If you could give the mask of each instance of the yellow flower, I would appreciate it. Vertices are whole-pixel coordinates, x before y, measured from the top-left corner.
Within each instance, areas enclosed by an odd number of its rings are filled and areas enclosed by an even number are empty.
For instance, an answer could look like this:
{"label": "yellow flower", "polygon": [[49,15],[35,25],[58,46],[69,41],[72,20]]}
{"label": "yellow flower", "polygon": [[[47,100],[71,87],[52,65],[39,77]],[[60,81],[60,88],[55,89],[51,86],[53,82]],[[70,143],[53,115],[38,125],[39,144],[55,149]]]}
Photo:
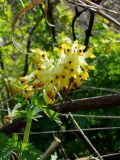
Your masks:
{"label": "yellow flower", "polygon": [[69,75],[69,71],[65,69],[62,73],[61,78],[59,81],[57,88],[59,92],[60,91],[64,89],[64,88],[68,88],[70,80],[68,79],[70,78]]}
{"label": "yellow flower", "polygon": [[26,85],[23,91],[23,97],[27,98],[25,99],[30,99],[32,96],[32,91],[33,91],[31,87],[27,86]]}
{"label": "yellow flower", "polygon": [[10,86],[10,90],[12,94],[21,94],[23,90],[23,88],[14,83],[11,83]]}
{"label": "yellow flower", "polygon": [[73,62],[73,57],[72,56],[68,56],[68,58],[67,56],[63,62],[63,65],[64,69],[68,69],[72,67],[74,63]]}
{"label": "yellow flower", "polygon": [[44,86],[44,82],[41,81],[37,79],[35,80],[34,81],[30,83],[30,87],[31,85],[34,90],[35,90],[40,88]]}
{"label": "yellow flower", "polygon": [[45,87],[43,90],[43,95],[46,103],[48,104],[52,104],[53,103],[55,99],[54,99],[57,93],[57,91],[54,86],[53,84],[49,84],[46,86]]}
{"label": "yellow flower", "polygon": [[95,68],[95,66],[91,65],[90,67],[89,65],[89,70],[94,70]]}
{"label": "yellow flower", "polygon": [[49,96],[49,92],[46,92],[44,88],[43,90],[43,95],[44,99],[47,104],[53,104],[54,103],[54,99],[53,99]]}
{"label": "yellow flower", "polygon": [[40,63],[41,62],[48,61],[49,53],[50,52],[42,51],[41,49],[37,48],[38,49],[33,49],[31,50],[32,52],[31,56],[33,60],[34,64],[36,64],[36,65]]}
{"label": "yellow flower", "polygon": [[19,79],[24,86],[26,83],[26,81],[25,77],[20,77]]}
{"label": "yellow flower", "polygon": [[38,48],[37,49],[33,49],[31,50],[32,52],[31,56],[35,65],[39,64],[41,60],[41,56],[43,52],[43,51]]}
{"label": "yellow flower", "polygon": [[88,72],[85,71],[81,73],[82,79],[87,80],[89,76]]}
{"label": "yellow flower", "polygon": [[64,53],[69,56],[71,53],[72,55],[72,49],[70,44],[64,44],[66,43],[62,44],[61,46],[64,50]]}
{"label": "yellow flower", "polygon": [[95,56],[92,52],[94,51],[90,48],[85,52],[84,53],[85,46],[81,44],[80,45],[76,39],[73,44],[65,43],[61,44],[61,46],[57,48],[56,46],[53,51],[58,55],[49,57],[49,52],[43,51],[39,49],[36,49],[32,50],[32,57],[34,62],[37,67],[37,69],[31,74],[27,76],[23,77],[20,78],[24,88],[23,92],[23,96],[26,98],[31,98],[32,94],[42,88],[44,88],[43,91],[43,95],[45,100],[47,104],[51,104],[55,102],[55,99],[58,93],[67,91],[69,89],[74,89],[81,86],[84,80],[87,80],[89,76],[88,71],[94,69],[94,66],[89,66],[87,62],[86,63],[86,58],[95,58]]}
{"label": "yellow flower", "polygon": [[89,48],[84,54],[83,56],[86,58],[90,58],[89,57],[93,59],[93,58],[97,57],[93,54],[93,49],[91,48]]}
{"label": "yellow flower", "polygon": [[73,82],[73,84],[72,82],[69,89],[71,90],[72,89],[76,89],[76,88],[81,86],[83,84],[83,80],[81,78],[77,77]]}
{"label": "yellow flower", "polygon": [[23,94],[23,98],[24,96],[26,99],[30,99],[32,95],[32,93],[28,90],[24,90]]}
{"label": "yellow flower", "polygon": [[65,57],[64,49],[63,49],[61,45],[59,48],[55,47],[53,51],[55,51],[56,54],[60,57]]}
{"label": "yellow flower", "polygon": [[79,53],[79,52],[84,50],[86,47],[86,46],[78,43],[78,40],[74,41],[74,42],[72,46],[72,49],[73,53],[77,53],[75,52]]}
{"label": "yellow flower", "polygon": [[35,74],[38,80],[39,79],[41,81],[42,81],[44,76],[45,76],[46,66],[39,64],[38,63],[37,70],[36,69]]}
{"label": "yellow flower", "polygon": [[84,50],[86,47],[86,46],[82,44],[78,44],[78,49]]}
{"label": "yellow flower", "polygon": [[20,77],[19,79],[23,85],[24,85],[29,82],[35,80],[35,73],[33,72],[29,75],[24,77]]}

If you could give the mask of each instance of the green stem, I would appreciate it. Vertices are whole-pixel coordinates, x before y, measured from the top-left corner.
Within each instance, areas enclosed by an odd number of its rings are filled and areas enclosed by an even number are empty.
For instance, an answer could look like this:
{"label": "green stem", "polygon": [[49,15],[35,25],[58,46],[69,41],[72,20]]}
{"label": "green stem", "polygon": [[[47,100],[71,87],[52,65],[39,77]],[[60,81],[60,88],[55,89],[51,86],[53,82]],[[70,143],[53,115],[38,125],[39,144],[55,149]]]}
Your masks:
{"label": "green stem", "polygon": [[23,143],[28,143],[30,131],[32,120],[33,113],[33,109],[29,108],[28,115],[27,123],[26,126],[24,135],[23,139]]}

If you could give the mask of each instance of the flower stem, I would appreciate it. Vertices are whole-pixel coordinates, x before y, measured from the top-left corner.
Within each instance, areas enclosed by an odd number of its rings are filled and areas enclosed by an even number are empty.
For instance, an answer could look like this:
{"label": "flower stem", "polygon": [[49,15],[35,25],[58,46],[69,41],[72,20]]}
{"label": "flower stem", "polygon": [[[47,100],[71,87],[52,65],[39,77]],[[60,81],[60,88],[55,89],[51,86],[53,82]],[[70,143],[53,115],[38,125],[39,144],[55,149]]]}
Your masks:
{"label": "flower stem", "polygon": [[33,109],[29,108],[28,113],[28,117],[26,126],[24,135],[23,139],[23,143],[28,143],[30,131],[32,120],[33,113]]}

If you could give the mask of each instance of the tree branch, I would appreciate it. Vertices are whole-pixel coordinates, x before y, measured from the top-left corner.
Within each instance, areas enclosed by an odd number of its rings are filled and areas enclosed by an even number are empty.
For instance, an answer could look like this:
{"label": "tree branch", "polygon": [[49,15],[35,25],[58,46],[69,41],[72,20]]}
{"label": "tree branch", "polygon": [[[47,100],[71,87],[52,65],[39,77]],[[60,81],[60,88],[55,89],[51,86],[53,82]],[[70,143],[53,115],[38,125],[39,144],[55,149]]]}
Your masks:
{"label": "tree branch", "polygon": [[[47,4],[48,2],[47,6],[48,5],[46,9],[46,16],[48,17],[45,17],[49,19],[47,20],[46,18],[47,22],[47,23],[50,29],[54,43],[56,41],[55,36],[56,33],[55,28],[54,15],[53,17],[54,8],[51,3],[50,0],[48,0]],[[50,20],[50,24],[49,22]],[[51,24],[53,25],[50,25]]]}
{"label": "tree branch", "polygon": [[84,44],[86,46],[86,50],[87,49],[89,41],[90,35],[91,37],[92,28],[94,23],[94,19],[95,15],[94,12],[90,12],[90,17],[88,29],[85,31],[85,36],[86,34]]}
{"label": "tree branch", "polygon": [[120,28],[120,22],[119,22],[108,14],[103,11],[107,9],[104,9],[104,7],[98,5],[90,1],[87,1],[87,5],[85,1],[87,0],[78,0],[78,4],[77,2],[69,1],[69,3],[70,3],[76,6],[76,5],[87,9],[91,11],[96,13],[97,14],[98,14],[103,17],[105,18],[116,25],[118,25]]}
{"label": "tree branch", "polygon": [[[27,54],[28,53],[30,52],[31,42],[31,38],[34,31],[44,16],[42,15],[37,19],[36,23],[32,28],[29,33],[29,35],[27,43],[27,48],[26,46],[27,50]],[[24,71],[23,76],[25,76],[27,74],[28,70],[28,65],[29,67],[28,60],[28,54],[25,55],[25,60]]]}
{"label": "tree branch", "polygon": [[[48,106],[51,107],[49,108],[57,112],[62,113],[74,112],[82,110],[88,110],[104,108],[108,108],[108,109],[114,106],[115,107],[119,107],[120,105],[120,94],[111,94],[113,95],[108,95],[96,97],[85,98],[71,101],[67,101],[61,104],[56,104]],[[17,120],[10,124],[6,125],[2,127],[0,127],[0,132],[2,132],[8,134],[12,134],[14,132],[19,132],[19,130],[25,127],[25,123],[27,123],[22,120],[24,119],[21,119]]]}
{"label": "tree branch", "polygon": [[78,11],[77,6],[75,8],[75,15],[72,20],[72,27],[73,41],[77,40],[76,39],[76,38],[74,26],[77,19],[86,9],[82,10],[83,11]]}
{"label": "tree branch", "polygon": [[109,108],[115,106],[120,106],[120,94],[112,94],[114,95],[109,95],[94,97],[79,99],[71,101],[67,101],[61,104],[55,104],[50,106],[51,109],[57,112],[64,113],[70,112],[74,112],[82,110],[89,110],[96,109],[105,108]]}
{"label": "tree branch", "polygon": [[[86,35],[84,43],[85,47],[86,45],[85,51],[88,47],[89,39],[91,35],[92,30],[94,22],[95,14],[94,12],[90,11],[90,18],[88,28],[85,33]],[[99,5],[102,0],[98,1],[92,0],[92,2],[93,2],[98,5]]]}
{"label": "tree branch", "polygon": [[49,147],[44,154],[42,158],[42,160],[48,160],[49,157],[55,150],[60,144],[61,143],[60,138],[59,140],[56,136],[54,140],[52,143]]}

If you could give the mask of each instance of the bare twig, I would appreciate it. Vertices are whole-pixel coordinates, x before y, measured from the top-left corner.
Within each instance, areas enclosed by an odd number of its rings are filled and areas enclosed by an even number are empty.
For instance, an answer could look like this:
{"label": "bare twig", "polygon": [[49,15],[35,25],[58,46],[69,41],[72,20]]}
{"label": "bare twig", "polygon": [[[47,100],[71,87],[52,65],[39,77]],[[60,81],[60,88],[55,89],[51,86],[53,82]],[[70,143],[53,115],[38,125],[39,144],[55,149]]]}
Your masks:
{"label": "bare twig", "polygon": [[65,159],[69,159],[65,151],[65,149],[64,149],[62,144],[60,144],[61,151],[63,155],[65,158]]}
{"label": "bare twig", "polygon": [[[66,153],[64,148],[62,144],[62,140],[59,147],[61,152],[61,153],[65,159],[69,159],[68,155]],[[57,133],[57,137],[61,140],[60,129],[59,129]]]}
{"label": "bare twig", "polygon": [[98,160],[100,159],[90,156],[86,156],[88,157],[77,158],[76,160]]}
{"label": "bare twig", "polygon": [[[78,158],[75,160],[100,160],[98,158],[90,156],[86,157]],[[106,158],[111,157],[112,158],[113,157],[120,156],[120,153],[114,153],[110,154],[102,155],[102,158]]]}
{"label": "bare twig", "polygon": [[87,0],[78,0],[78,2],[69,1],[69,3],[71,3],[75,5],[76,7],[76,5],[87,9],[100,15],[108,20],[116,25],[118,25],[120,28],[120,22],[119,22],[115,19],[106,13],[104,11],[103,7],[96,4],[90,1],[87,1],[87,4],[85,1]]}
{"label": "bare twig", "polygon": [[[101,127],[99,128],[83,128],[81,129],[85,132],[98,131],[103,131],[106,130],[104,131],[109,130],[120,130],[120,127]],[[30,132],[30,135],[34,135],[47,134],[51,134],[55,133],[54,134],[59,132],[56,130],[49,130],[51,131],[47,131],[35,132]],[[75,133],[80,131],[77,129],[71,129],[69,130],[64,130],[58,131],[61,133]],[[21,132],[18,133],[17,131],[17,134],[21,135],[25,134]]]}
{"label": "bare twig", "polygon": [[119,153],[115,153],[103,155],[101,156],[104,158],[110,157],[117,156],[119,155],[120,157],[120,151]]}
{"label": "bare twig", "polygon": [[[95,0],[92,1],[88,0],[82,0],[82,2],[86,3],[85,4],[93,6],[95,9],[95,7],[100,9],[103,10],[116,14],[120,14],[120,12],[118,12],[102,7],[104,6],[99,6],[100,1],[101,1],[103,0],[98,1],[97,0],[95,4]],[[81,2],[81,0],[77,0],[80,1]]]}
{"label": "bare twig", "polygon": [[[27,122],[23,121],[25,120],[19,119],[15,121],[14,121],[11,123],[0,127],[0,132],[8,134],[13,134],[11,133],[15,132],[20,135],[22,135],[25,133],[19,132],[19,129],[21,129],[25,127],[25,123]],[[120,130],[120,127],[101,127],[99,128],[83,128],[81,129],[85,132],[98,131],[99,131],[103,130],[101,131],[108,130]],[[48,134],[59,133],[57,132],[59,131],[55,130],[50,131],[52,130],[48,131],[34,132],[30,132],[30,135],[37,135],[44,134]],[[79,132],[79,130],[75,129],[72,129],[68,130],[61,130],[58,132],[63,133],[70,133]]]}
{"label": "bare twig", "polygon": [[60,138],[59,140],[56,136],[54,140],[52,143],[49,147],[44,154],[42,158],[42,160],[47,160],[49,157],[55,150],[59,145],[61,143]]}
{"label": "bare twig", "polygon": [[99,153],[96,149],[92,144],[90,141],[86,136],[80,127],[77,123],[75,119],[73,117],[71,113],[69,113],[69,115],[76,128],[77,128],[83,137],[92,149],[96,154],[100,160],[104,160],[103,159]]}
{"label": "bare twig", "polygon": [[[101,115],[85,115],[75,114],[71,114],[75,117],[84,118],[92,118],[105,119],[111,119],[111,120],[115,119],[119,120],[120,118],[120,116],[111,116],[103,115],[105,116]],[[62,114],[62,116],[67,116],[69,114]]]}

